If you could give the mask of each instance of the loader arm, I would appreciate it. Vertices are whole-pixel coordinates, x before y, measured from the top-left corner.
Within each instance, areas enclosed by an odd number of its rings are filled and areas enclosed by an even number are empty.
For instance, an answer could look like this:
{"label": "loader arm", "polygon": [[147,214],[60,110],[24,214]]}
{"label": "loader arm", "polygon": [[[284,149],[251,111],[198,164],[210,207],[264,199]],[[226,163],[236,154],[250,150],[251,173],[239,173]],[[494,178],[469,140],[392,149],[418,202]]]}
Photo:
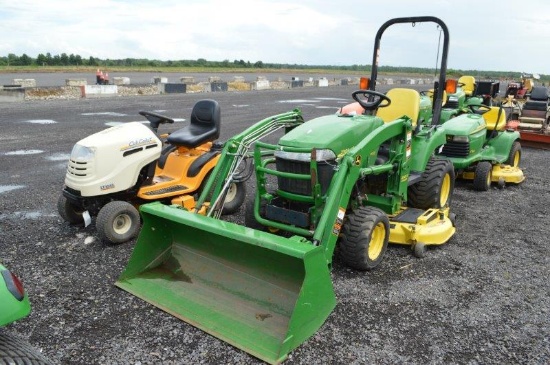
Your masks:
{"label": "loader arm", "polygon": [[[195,212],[199,212],[210,194],[211,203],[207,211],[207,215],[219,218],[223,207],[223,198],[240,167],[244,161],[248,157],[248,152],[253,143],[274,132],[282,128],[292,128],[304,122],[300,109],[295,109],[292,111],[266,118],[258,122],[239,134],[233,137],[226,142],[223,148],[220,159],[216,165],[201,194],[195,208]],[[218,175],[226,177],[225,179],[217,179]]]}

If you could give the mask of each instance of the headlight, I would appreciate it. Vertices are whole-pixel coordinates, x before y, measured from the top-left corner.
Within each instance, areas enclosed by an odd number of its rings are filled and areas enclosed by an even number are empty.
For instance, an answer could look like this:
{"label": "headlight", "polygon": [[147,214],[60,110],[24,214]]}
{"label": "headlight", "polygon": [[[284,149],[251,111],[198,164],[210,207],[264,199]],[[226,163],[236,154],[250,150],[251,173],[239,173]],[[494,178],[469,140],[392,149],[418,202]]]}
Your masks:
{"label": "headlight", "polygon": [[[279,150],[274,153],[275,157],[287,160],[291,160],[305,162],[310,162],[311,158],[311,153],[301,153],[281,151]],[[332,160],[336,159],[336,155],[332,150],[326,149],[316,150],[316,161],[323,161]]]}
{"label": "headlight", "polygon": [[94,158],[94,149],[77,144],[76,143],[72,150],[71,155],[71,160],[78,162],[89,162],[93,160]]}
{"label": "headlight", "polygon": [[468,142],[468,136],[456,136],[456,135],[452,137],[453,142],[461,142],[465,143]]}

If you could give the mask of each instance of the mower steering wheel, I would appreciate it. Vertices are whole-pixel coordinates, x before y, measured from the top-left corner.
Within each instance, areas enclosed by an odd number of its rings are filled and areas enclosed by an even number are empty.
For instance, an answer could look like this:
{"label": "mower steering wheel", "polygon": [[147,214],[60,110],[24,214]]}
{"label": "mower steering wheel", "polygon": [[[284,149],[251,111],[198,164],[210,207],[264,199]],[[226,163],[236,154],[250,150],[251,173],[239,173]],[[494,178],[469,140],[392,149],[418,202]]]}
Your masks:
{"label": "mower steering wheel", "polygon": [[[385,107],[390,106],[391,102],[390,98],[386,95],[382,93],[376,91],[370,90],[357,90],[352,93],[352,98],[357,102],[366,110],[373,110],[379,107]],[[385,100],[386,103],[382,104]]]}
{"label": "mower steering wheel", "polygon": [[473,113],[482,115],[491,110],[491,107],[484,104],[480,104],[478,105],[469,105],[469,107],[472,112]]}
{"label": "mower steering wheel", "polygon": [[143,116],[148,119],[151,123],[160,124],[167,123],[171,124],[175,122],[174,121],[173,119],[163,115],[152,112],[146,111],[139,111],[139,114]]}

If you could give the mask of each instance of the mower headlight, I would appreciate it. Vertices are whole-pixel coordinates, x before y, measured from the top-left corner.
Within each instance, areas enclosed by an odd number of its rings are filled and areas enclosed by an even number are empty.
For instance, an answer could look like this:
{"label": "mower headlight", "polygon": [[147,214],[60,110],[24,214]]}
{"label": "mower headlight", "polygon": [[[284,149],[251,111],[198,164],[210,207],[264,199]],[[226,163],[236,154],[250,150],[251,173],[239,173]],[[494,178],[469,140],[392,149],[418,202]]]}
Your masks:
{"label": "mower headlight", "polygon": [[[274,153],[275,157],[287,160],[291,160],[303,162],[310,162],[311,158],[311,153],[301,153],[281,151],[279,150]],[[336,155],[332,150],[328,149],[323,149],[321,150],[316,150],[316,161],[325,161],[332,160],[336,159]]]}
{"label": "mower headlight", "polygon": [[76,143],[72,150],[71,155],[71,160],[78,162],[89,162],[93,160],[94,158],[94,149],[77,144]]}
{"label": "mower headlight", "polygon": [[455,142],[460,142],[464,143],[468,142],[468,136],[456,136],[456,135],[452,137],[452,141]]}

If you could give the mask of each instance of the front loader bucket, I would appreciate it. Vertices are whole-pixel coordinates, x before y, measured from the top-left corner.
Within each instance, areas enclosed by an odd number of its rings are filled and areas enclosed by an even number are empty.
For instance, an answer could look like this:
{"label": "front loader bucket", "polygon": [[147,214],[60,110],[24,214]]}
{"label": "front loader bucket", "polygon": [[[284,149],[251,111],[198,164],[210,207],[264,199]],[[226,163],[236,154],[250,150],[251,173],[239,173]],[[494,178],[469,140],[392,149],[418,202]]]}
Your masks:
{"label": "front loader bucket", "polygon": [[117,286],[193,325],[269,363],[281,363],[290,351],[298,346],[319,329],[335,306],[336,301],[326,259],[321,246],[315,246],[296,237],[286,238],[157,203],[142,205],[141,212],[144,224],[128,265],[116,283]]}

